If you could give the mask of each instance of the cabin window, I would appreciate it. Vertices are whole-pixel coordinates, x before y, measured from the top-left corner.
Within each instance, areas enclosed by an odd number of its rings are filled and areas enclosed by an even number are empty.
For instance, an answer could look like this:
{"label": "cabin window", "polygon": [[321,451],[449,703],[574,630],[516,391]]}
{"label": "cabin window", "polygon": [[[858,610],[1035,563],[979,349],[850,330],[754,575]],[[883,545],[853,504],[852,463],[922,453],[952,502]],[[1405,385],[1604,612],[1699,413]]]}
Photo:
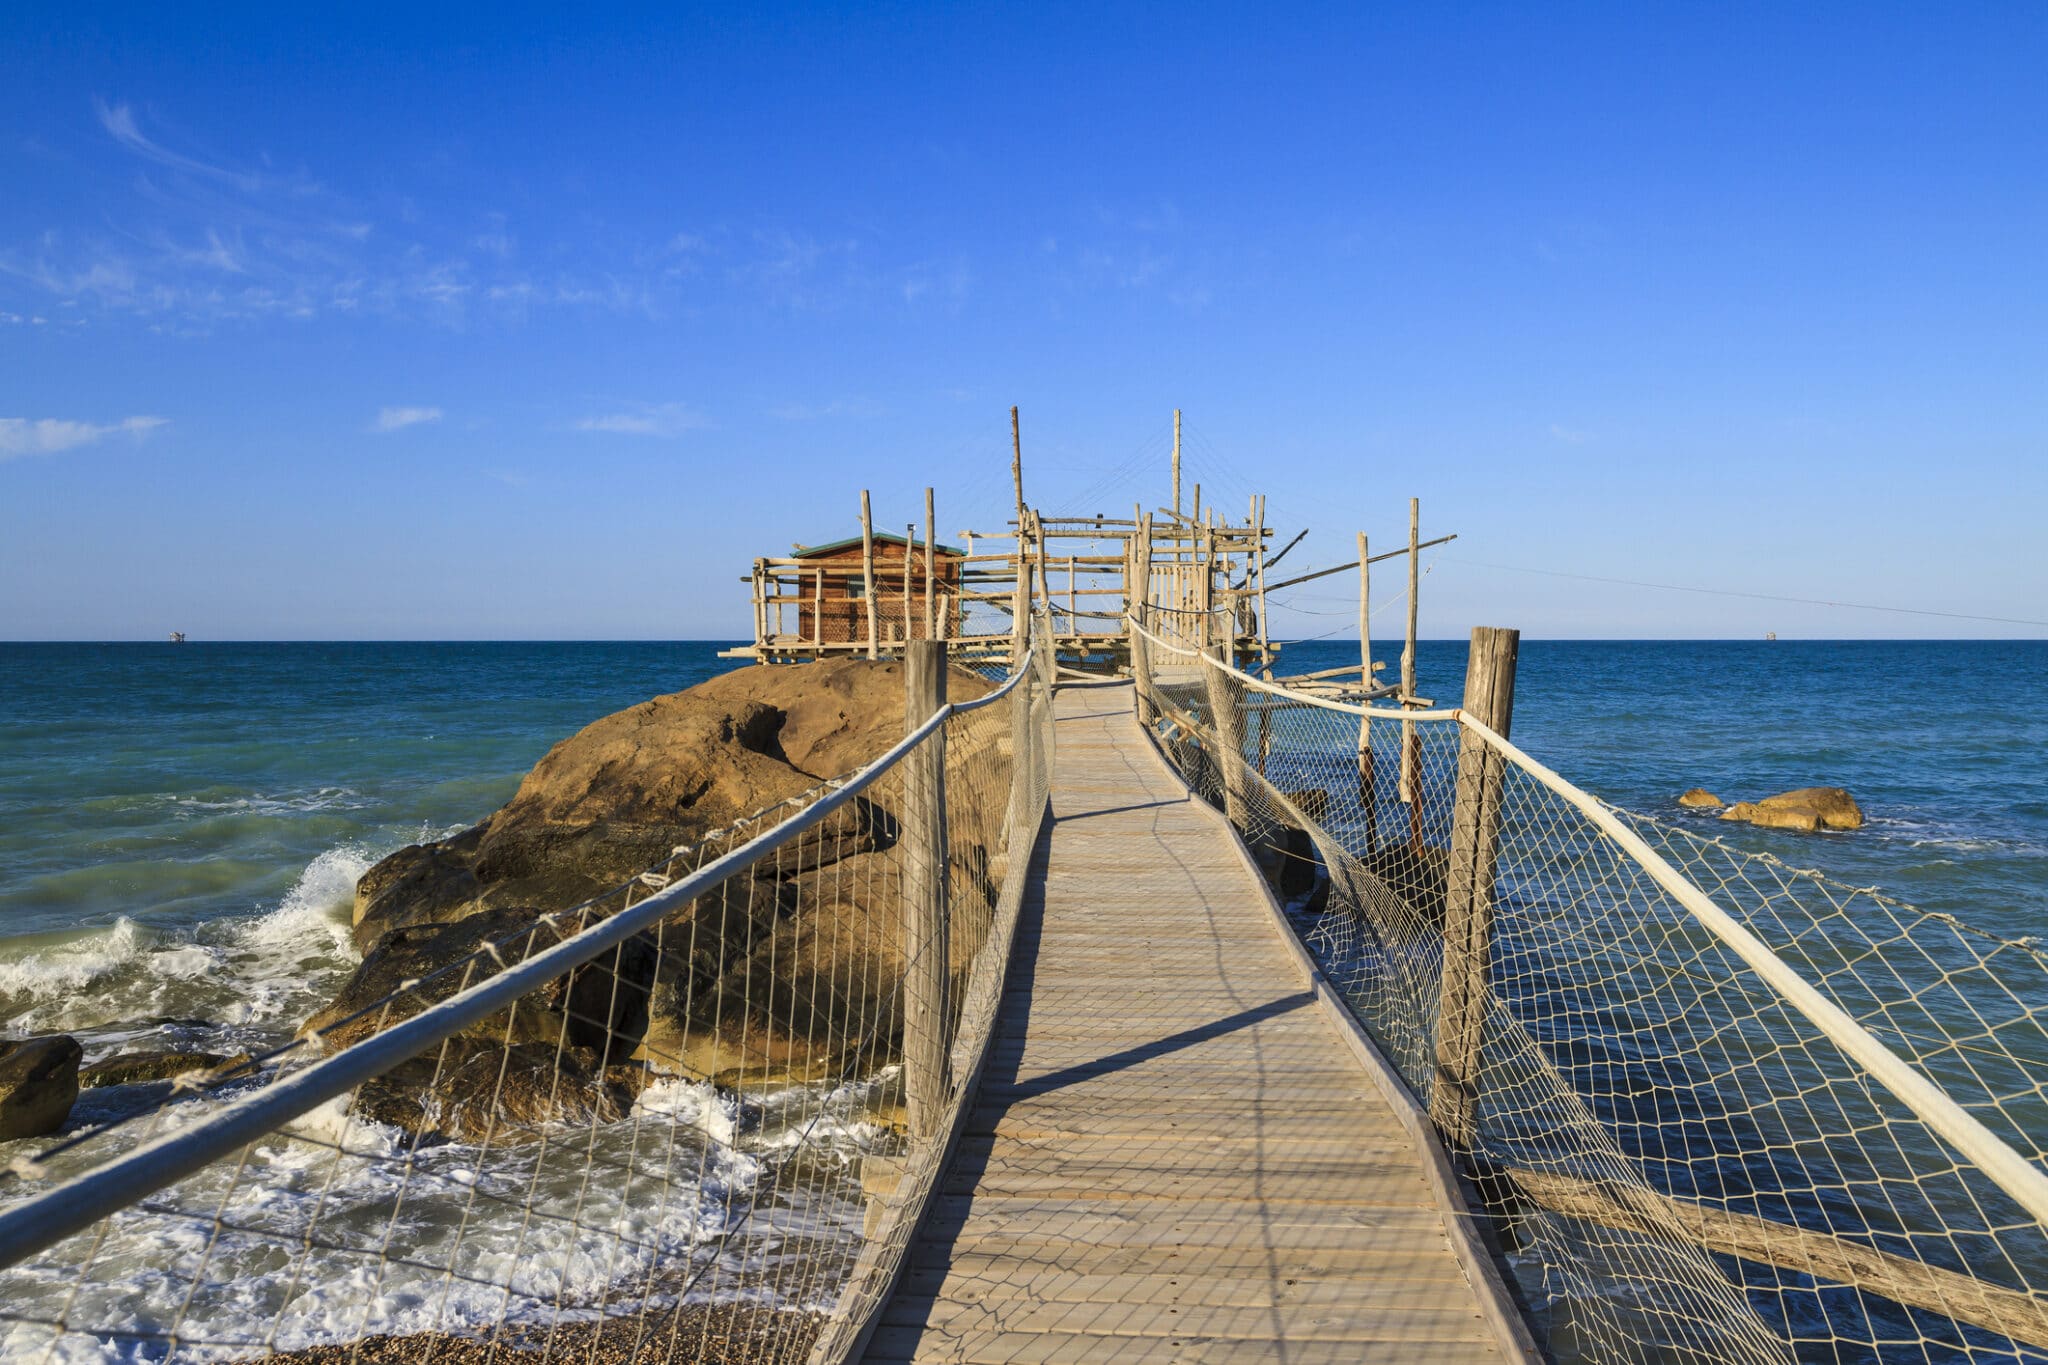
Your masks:
{"label": "cabin window", "polygon": [[853,599],[862,599],[866,597],[866,584],[864,578],[849,578],[846,590],[846,597]]}

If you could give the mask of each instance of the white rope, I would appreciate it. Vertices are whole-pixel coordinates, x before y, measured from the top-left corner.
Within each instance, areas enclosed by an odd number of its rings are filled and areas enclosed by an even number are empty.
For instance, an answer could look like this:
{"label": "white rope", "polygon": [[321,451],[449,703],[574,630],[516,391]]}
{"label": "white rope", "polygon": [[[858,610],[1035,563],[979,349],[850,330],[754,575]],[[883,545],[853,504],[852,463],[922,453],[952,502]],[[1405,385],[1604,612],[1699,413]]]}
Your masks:
{"label": "white rope", "polygon": [[1633,859],[1690,914],[1725,943],[1766,982],[1916,1116],[1971,1161],[2042,1223],[2048,1226],[2048,1177],[1820,992],[1615,817],[1606,806],[1458,707],[1423,712],[1369,708],[1297,692],[1251,675],[1199,650],[1172,645],[1130,619],[1129,625],[1148,640],[1178,655],[1192,655],[1251,689],[1307,705],[1361,717],[1406,720],[1451,719],[1480,736],[1529,775],[1579,810]]}
{"label": "white rope", "polygon": [[1925,1124],[1950,1143],[2025,1208],[2037,1220],[2048,1226],[2048,1177],[1815,988],[1612,814],[1608,807],[1533,758],[1474,717],[1459,710],[1457,720],[1581,812],[1618,845],[1689,912]]}

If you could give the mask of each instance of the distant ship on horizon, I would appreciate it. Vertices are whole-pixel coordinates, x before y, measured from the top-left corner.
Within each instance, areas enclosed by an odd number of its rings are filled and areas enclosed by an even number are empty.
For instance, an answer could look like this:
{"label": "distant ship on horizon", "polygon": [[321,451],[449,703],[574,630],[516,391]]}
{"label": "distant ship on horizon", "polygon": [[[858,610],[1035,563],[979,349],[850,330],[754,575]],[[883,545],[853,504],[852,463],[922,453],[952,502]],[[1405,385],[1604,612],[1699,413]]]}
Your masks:
{"label": "distant ship on horizon", "polygon": [[184,632],[180,631],[172,631],[169,636],[169,642],[175,645],[186,643],[186,636]]}

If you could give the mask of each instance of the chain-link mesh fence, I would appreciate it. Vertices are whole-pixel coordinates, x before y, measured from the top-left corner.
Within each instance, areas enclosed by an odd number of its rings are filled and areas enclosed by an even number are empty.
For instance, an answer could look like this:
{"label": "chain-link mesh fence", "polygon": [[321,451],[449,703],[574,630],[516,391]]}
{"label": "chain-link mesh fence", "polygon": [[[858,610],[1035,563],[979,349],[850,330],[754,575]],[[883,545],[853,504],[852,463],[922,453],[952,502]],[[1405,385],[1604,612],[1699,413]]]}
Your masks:
{"label": "chain-link mesh fence", "polygon": [[[2042,1170],[2048,1127],[2048,953],[1649,819],[1607,809],[1458,712],[1371,710],[1290,694],[1152,635],[1140,704],[1172,760],[1200,794],[1226,810],[1289,905],[1294,926],[1464,1161],[1543,1342],[1560,1360],[2048,1360],[2048,1246]],[[1474,872],[1474,831],[1492,860]]]}
{"label": "chain-link mesh fence", "polygon": [[[1001,688],[953,669],[953,705],[868,767],[686,846],[624,886],[570,909],[501,911],[393,930],[374,947],[347,993],[294,1043],[225,1075],[182,1077],[140,1111],[16,1162],[0,1183],[0,1351],[8,1361],[803,1359],[826,1324],[864,1312],[878,1291],[868,1233],[900,1229],[918,1183],[876,1187],[875,1170],[919,1172],[933,1139],[906,1107],[905,1058],[980,1047],[1050,781],[1050,676],[1035,655]],[[937,887],[947,934],[919,938],[906,904],[911,886]],[[971,1068],[955,1063],[937,1094],[941,1115],[956,1105]],[[906,985],[923,971],[944,988],[915,1000]]]}

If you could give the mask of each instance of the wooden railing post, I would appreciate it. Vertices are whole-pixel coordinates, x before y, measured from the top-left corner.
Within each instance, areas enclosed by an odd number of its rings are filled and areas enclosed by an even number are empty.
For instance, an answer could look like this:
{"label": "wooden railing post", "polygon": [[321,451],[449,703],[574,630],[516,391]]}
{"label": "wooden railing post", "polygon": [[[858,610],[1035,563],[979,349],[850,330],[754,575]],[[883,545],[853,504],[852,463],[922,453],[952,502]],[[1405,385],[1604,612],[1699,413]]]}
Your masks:
{"label": "wooden railing post", "polygon": [[[1494,879],[1505,759],[1473,731],[1461,731],[1447,881],[1435,1075],[1430,1097],[1430,1114],[1452,1151],[1467,1154],[1475,1147],[1477,1102],[1489,992]],[[1472,630],[1463,710],[1505,737],[1511,723],[1519,631],[1478,626]]]}
{"label": "wooden railing post", "polygon": [[[914,1138],[929,1138],[938,1131],[946,1106],[950,1046],[950,954],[944,726],[903,759],[902,905],[905,970],[904,1065],[909,1127]],[[919,639],[904,645],[905,709],[906,733],[918,727],[947,702],[946,651],[940,642]]]}
{"label": "wooden railing post", "polygon": [[1013,587],[1013,623],[1011,662],[1013,670],[1026,660],[1031,602],[1030,563],[1028,556],[1028,524],[1020,512],[1016,537],[1016,575]]}
{"label": "wooden railing post", "polygon": [[[1152,616],[1149,607],[1152,548],[1150,515],[1139,515],[1133,537],[1131,587],[1128,597],[1131,620],[1138,626],[1151,628]],[[1127,627],[1129,633],[1137,712],[1140,722],[1149,725],[1156,721],[1156,709],[1153,703],[1154,689],[1149,641],[1135,630]]]}
{"label": "wooden railing post", "polygon": [[862,560],[864,605],[866,614],[866,631],[867,657],[872,661],[879,657],[876,600],[877,587],[875,575],[873,531],[869,491],[864,489],[861,495],[861,517],[863,548]]}
{"label": "wooden railing post", "polygon": [[[1244,793],[1243,720],[1232,694],[1231,678],[1220,668],[1202,664],[1202,670],[1215,747],[1212,759],[1216,763],[1225,798],[1225,812],[1232,824],[1241,830],[1245,828],[1246,803]],[[1205,652],[1219,661],[1227,656],[1228,646],[1218,641]]]}

